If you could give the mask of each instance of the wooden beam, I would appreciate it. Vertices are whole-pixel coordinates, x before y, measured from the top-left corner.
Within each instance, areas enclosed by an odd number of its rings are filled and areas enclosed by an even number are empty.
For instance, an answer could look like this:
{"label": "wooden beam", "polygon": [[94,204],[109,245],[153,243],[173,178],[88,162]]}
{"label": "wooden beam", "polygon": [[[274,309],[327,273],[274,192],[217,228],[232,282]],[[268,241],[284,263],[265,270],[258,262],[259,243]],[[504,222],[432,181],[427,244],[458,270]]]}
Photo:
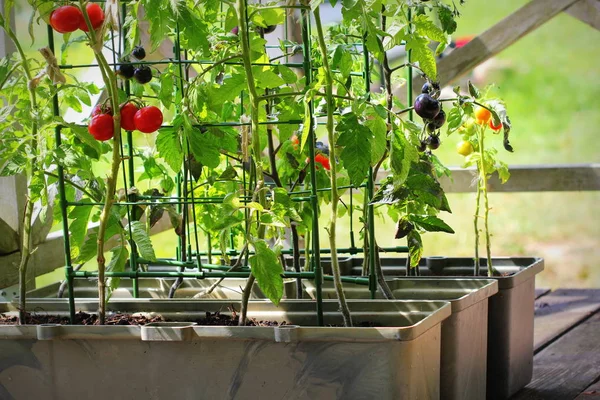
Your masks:
{"label": "wooden beam", "polygon": [[[528,192],[551,191],[600,191],[600,164],[577,164],[573,165],[546,165],[514,166],[510,167],[511,178],[503,185],[495,173],[491,178],[488,187],[491,192]],[[440,182],[446,192],[475,192],[475,186],[473,185],[474,169],[451,168],[452,178],[442,177]]]}
{"label": "wooden beam", "polygon": [[472,40],[463,47],[455,50],[438,62],[439,80],[443,86],[448,84],[470,71],[475,67],[503,50],[521,38],[537,28],[579,0],[533,0],[489,29]]}
{"label": "wooden beam", "polygon": [[534,359],[534,365],[533,380],[528,386],[511,399],[527,399],[561,400],[574,398],[600,377],[600,342],[597,337],[600,329],[600,314],[596,314],[584,322],[536,355]]}
{"label": "wooden beam", "polygon": [[600,31],[600,0],[580,0],[575,3],[566,9],[564,12],[578,19],[592,27]]}

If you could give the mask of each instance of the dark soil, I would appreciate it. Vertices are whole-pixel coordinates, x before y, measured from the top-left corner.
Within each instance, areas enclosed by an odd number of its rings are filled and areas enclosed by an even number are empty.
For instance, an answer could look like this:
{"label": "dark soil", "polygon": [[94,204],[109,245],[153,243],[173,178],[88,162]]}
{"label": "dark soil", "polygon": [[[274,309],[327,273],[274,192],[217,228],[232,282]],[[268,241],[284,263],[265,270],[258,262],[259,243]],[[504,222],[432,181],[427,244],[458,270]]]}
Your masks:
{"label": "dark soil", "polygon": [[[106,317],[105,325],[143,325],[155,322],[167,322],[161,316],[157,316],[149,318],[144,316],[127,314],[114,314]],[[238,326],[238,318],[235,313],[231,316],[217,312],[213,313],[207,312],[206,317],[195,321],[198,325],[205,326]],[[26,325],[53,324],[70,325],[69,317],[43,314],[28,313],[27,316]],[[97,315],[79,312],[75,315],[76,321],[75,325],[99,325]],[[273,321],[266,321],[248,318],[246,324],[248,326],[271,327],[288,325],[285,321],[281,322]],[[7,316],[0,314],[0,325],[18,325],[17,317],[13,316]],[[367,321],[353,325],[356,327],[379,327],[383,325]],[[342,325],[326,325],[329,327],[342,327]]]}
{"label": "dark soil", "polygon": [[[114,314],[106,317],[105,325],[144,325],[153,322],[161,322],[165,320],[159,316],[150,318],[143,316],[136,316],[128,314]],[[70,324],[69,317],[43,314],[28,313],[26,320],[26,324],[30,325],[47,324],[57,324],[66,325]],[[75,315],[76,325],[99,325],[97,315],[79,312]],[[0,314],[0,325],[17,325],[17,317],[13,316],[7,316]]]}

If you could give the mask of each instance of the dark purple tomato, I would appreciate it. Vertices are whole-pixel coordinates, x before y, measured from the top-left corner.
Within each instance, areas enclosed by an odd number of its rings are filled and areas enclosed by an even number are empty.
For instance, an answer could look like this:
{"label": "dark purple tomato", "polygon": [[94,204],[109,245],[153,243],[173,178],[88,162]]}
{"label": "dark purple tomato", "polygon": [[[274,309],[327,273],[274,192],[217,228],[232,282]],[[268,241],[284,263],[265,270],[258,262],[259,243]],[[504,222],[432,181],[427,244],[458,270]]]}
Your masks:
{"label": "dark purple tomato", "polygon": [[437,116],[440,111],[440,102],[428,94],[423,94],[418,95],[415,100],[414,105],[414,109],[417,114],[421,117],[425,119],[433,119]]}

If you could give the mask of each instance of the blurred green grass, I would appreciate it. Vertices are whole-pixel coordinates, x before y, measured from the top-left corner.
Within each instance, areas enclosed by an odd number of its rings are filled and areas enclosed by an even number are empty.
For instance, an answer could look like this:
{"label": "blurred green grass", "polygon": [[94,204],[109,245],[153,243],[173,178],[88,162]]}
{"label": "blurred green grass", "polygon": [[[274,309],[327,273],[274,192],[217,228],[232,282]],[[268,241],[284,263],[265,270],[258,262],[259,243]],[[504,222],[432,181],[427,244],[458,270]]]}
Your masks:
{"label": "blurred green grass", "polygon": [[[497,56],[507,66],[490,74],[486,81],[496,83],[498,95],[506,101],[513,126],[511,142],[516,151],[512,153],[501,152],[508,165],[529,164],[591,163],[600,161],[600,146],[596,130],[600,123],[598,88],[600,56],[600,32],[563,13],[528,35]],[[548,192],[544,193],[494,193],[490,195],[491,207],[492,252],[496,256],[540,255],[546,259],[546,269],[538,278],[537,286],[554,287],[600,287],[600,211],[600,192]],[[473,254],[473,235],[472,222],[474,194],[448,194],[453,213],[441,216],[457,231],[456,235],[428,234],[424,237],[425,255],[469,256]],[[515,0],[496,2],[470,0],[463,8],[456,36],[479,34],[526,3]],[[436,153],[446,165],[460,165],[463,158],[454,151],[458,136],[443,137],[443,144]],[[152,237],[158,256],[173,256],[177,237],[170,231]],[[394,225],[388,218],[379,219],[376,231],[379,244],[385,246],[403,244],[393,239]],[[349,219],[343,218],[338,225],[341,247],[349,244]],[[62,277],[62,271],[57,271],[37,284]],[[321,246],[328,247],[326,232],[321,230]],[[494,137],[495,145],[501,149],[501,137]],[[327,212],[322,215],[322,226],[327,220]]]}

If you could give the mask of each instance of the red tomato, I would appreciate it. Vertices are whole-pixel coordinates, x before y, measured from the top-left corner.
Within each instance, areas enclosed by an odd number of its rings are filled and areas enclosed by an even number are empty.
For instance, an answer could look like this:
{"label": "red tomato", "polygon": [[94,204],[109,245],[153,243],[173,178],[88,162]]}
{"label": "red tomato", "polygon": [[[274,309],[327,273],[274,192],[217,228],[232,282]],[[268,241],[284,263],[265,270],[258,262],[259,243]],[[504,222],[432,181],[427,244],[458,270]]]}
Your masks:
{"label": "red tomato", "polygon": [[107,114],[102,114],[93,117],[88,127],[89,133],[97,140],[101,141],[105,141],[113,138],[114,134],[114,121],[112,116]]}
{"label": "red tomato", "polygon": [[60,33],[68,33],[73,32],[78,29],[83,18],[82,13],[80,9],[74,6],[61,6],[56,9],[51,13],[50,18],[50,24],[54,30]]}
{"label": "red tomato", "polygon": [[125,130],[132,131],[136,129],[136,124],[135,126],[134,118],[136,114],[139,110],[135,104],[130,102],[125,104],[121,109],[121,128]]}
{"label": "red tomato", "polygon": [[494,125],[494,123],[493,118],[490,118],[489,123],[490,128],[495,131],[498,131],[503,128],[501,127],[503,126],[501,122],[500,121],[499,125]]}
{"label": "red tomato", "polygon": [[152,133],[156,131],[161,127],[163,120],[163,115],[161,111],[157,107],[153,106],[144,107],[137,111],[134,118],[135,127],[141,132],[146,133]]}
{"label": "red tomato", "polygon": [[330,162],[328,157],[323,154],[317,154],[315,157],[315,161],[323,166],[324,169],[329,170],[330,170]]}
{"label": "red tomato", "polygon": [[[102,9],[98,4],[94,3],[88,3],[86,7],[86,11],[87,13],[93,28],[95,30],[101,27],[103,23],[105,18],[104,13]],[[78,27],[85,32],[89,31],[86,21],[82,14],[81,22]]]}
{"label": "red tomato", "polygon": [[[315,162],[321,165],[324,169],[329,171],[330,169],[330,162],[328,157],[323,154],[318,153],[315,157]],[[310,159],[308,158],[307,158],[305,163],[309,163]]]}
{"label": "red tomato", "polygon": [[293,135],[291,138],[291,141],[294,149],[297,150],[300,144],[299,139],[297,135]]}
{"label": "red tomato", "polygon": [[97,104],[92,110],[91,116],[93,117],[98,115],[105,114],[113,115],[113,112],[111,107],[101,104]]}

